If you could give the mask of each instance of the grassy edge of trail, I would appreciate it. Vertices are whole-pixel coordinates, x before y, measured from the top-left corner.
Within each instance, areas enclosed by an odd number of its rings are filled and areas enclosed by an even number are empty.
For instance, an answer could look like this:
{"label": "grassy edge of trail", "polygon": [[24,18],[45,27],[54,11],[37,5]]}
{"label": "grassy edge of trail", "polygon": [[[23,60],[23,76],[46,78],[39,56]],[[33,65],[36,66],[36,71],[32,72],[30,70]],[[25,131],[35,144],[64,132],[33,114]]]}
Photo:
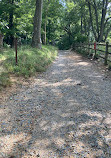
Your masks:
{"label": "grassy edge of trail", "polygon": [[42,49],[40,50],[36,48],[33,48],[29,46],[22,46],[22,47],[18,49],[18,65],[15,65],[15,53],[14,49],[7,48],[0,51],[0,61],[2,61],[2,65],[6,71],[0,73],[0,91],[3,87],[4,88],[8,86],[11,86],[10,74],[13,74],[17,76],[17,77],[22,76],[25,78],[28,78],[35,75],[37,71],[38,72],[42,72],[46,71],[47,68],[49,64],[53,62],[53,61],[56,57],[58,53],[58,51],[56,47],[50,46],[42,46]]}

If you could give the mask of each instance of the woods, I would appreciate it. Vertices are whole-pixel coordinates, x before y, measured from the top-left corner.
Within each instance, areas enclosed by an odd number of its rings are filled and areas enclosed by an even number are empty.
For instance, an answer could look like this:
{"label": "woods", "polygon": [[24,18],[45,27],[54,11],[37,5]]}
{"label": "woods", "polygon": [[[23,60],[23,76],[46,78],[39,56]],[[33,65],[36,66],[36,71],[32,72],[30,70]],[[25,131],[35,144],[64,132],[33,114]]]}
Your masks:
{"label": "woods", "polygon": [[111,158],[111,0],[0,0],[0,158],[84,158]]}
{"label": "woods", "polygon": [[[109,24],[109,21],[111,17],[109,15],[108,17],[108,12],[110,12],[109,8],[110,6],[110,2],[108,2],[108,0],[105,1],[105,0],[102,1],[100,5],[100,2],[96,2],[95,0],[92,1],[92,3],[88,0],[86,0],[89,10],[90,17],[90,21],[92,29],[95,39],[97,42],[106,41],[108,34],[111,29],[111,24]],[[94,23],[92,9],[94,9],[95,17],[95,24],[96,24],[94,27]],[[98,12],[99,8],[102,14],[101,15],[101,16],[99,14]],[[101,17],[99,18],[99,16]]]}
{"label": "woods", "polygon": [[[0,0],[0,56],[1,72],[5,69],[7,74],[13,73],[19,75],[26,76],[24,77],[29,77],[35,74],[36,72],[45,70],[49,63],[54,59],[57,54],[56,48],[52,49],[53,48],[48,45],[52,45],[58,47],[58,49],[66,50],[72,48],[73,45],[77,43],[82,43],[107,42],[111,43],[111,0],[79,0],[81,1],[75,0]],[[7,81],[4,85],[5,77],[2,76],[10,76],[6,74],[1,75],[3,86],[9,83]],[[17,53],[17,48],[15,54],[15,39],[17,39],[16,46],[18,49],[18,56]],[[56,55],[52,53],[56,51]],[[45,58],[44,53],[47,53]],[[48,51],[50,53],[48,56]]]}
{"label": "woods", "polygon": [[[18,37],[19,40],[22,44],[27,43],[31,44],[34,47],[41,48],[41,44],[51,44],[59,46],[59,48],[64,49],[68,49],[72,43],[81,41],[90,41],[105,42],[107,39],[110,43],[111,35],[111,0],[83,0],[79,1],[75,0],[19,0],[21,1],[15,0],[0,0],[0,31],[3,38],[4,36],[4,42],[12,47],[13,47],[14,37]],[[0,42],[2,42],[2,37]]]}

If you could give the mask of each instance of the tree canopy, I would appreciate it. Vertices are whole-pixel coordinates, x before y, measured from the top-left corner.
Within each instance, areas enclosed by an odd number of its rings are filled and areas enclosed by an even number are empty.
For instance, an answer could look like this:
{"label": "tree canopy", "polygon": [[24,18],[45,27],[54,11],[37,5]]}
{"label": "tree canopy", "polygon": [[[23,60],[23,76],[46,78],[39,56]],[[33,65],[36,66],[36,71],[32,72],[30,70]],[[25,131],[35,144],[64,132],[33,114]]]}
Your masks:
{"label": "tree canopy", "polygon": [[[40,33],[39,35],[43,44],[49,44],[58,45],[62,49],[68,49],[72,43],[77,42],[90,41],[105,42],[106,40],[111,41],[111,0],[79,0],[81,1],[75,0],[42,0],[44,1],[38,0],[0,0],[0,32],[4,37],[4,42],[13,47],[14,37],[18,37],[20,43],[33,43],[32,45],[36,47],[38,45],[34,43],[33,39],[37,40],[35,36],[38,29],[34,29],[35,21],[40,27]],[[39,16],[40,10],[37,4],[38,2],[42,2],[43,4],[40,20],[41,20],[41,24],[39,25],[39,20],[37,20]]]}

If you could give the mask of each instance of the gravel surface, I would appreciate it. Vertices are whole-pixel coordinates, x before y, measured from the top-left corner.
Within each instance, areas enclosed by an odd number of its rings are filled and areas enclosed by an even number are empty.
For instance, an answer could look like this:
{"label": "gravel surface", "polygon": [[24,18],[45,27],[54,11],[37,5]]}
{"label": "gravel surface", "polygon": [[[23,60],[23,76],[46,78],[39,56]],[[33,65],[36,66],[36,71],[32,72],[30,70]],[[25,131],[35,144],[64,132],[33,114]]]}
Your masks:
{"label": "gravel surface", "polygon": [[75,53],[68,51],[60,51],[58,56],[54,63],[50,65],[46,72],[40,74],[28,88],[24,86],[20,89],[22,90],[16,94],[11,95],[6,102],[0,105],[0,158],[69,158],[111,158],[111,81],[107,78],[99,71],[95,69],[95,65],[84,59]]}

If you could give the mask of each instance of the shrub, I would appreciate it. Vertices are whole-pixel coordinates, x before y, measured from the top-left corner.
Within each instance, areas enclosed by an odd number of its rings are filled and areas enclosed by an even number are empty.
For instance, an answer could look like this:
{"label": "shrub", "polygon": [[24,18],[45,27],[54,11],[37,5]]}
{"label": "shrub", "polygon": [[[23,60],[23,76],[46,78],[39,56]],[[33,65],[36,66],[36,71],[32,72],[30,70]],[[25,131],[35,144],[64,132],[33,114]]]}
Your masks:
{"label": "shrub", "polygon": [[4,72],[3,71],[0,75],[0,90],[4,87],[11,86],[11,83],[10,78],[8,73]]}
{"label": "shrub", "polygon": [[83,35],[78,34],[75,40],[73,41],[76,43],[81,43],[79,42],[83,43],[88,41],[88,37],[87,37]]}
{"label": "shrub", "polygon": [[71,35],[69,40],[69,35],[68,34],[64,34],[66,35],[62,36],[58,43],[58,46],[60,50],[66,50],[70,49],[73,42],[73,39]]}
{"label": "shrub", "polygon": [[109,71],[111,71],[111,63],[109,63],[108,68]]}
{"label": "shrub", "polygon": [[69,38],[69,35],[67,34],[66,34],[63,36],[62,37],[58,43],[58,45],[59,49],[64,50],[70,49],[72,45],[76,43],[81,43],[79,42],[83,43],[88,41],[88,37],[87,36],[75,33],[72,35],[70,35],[70,40]]}

